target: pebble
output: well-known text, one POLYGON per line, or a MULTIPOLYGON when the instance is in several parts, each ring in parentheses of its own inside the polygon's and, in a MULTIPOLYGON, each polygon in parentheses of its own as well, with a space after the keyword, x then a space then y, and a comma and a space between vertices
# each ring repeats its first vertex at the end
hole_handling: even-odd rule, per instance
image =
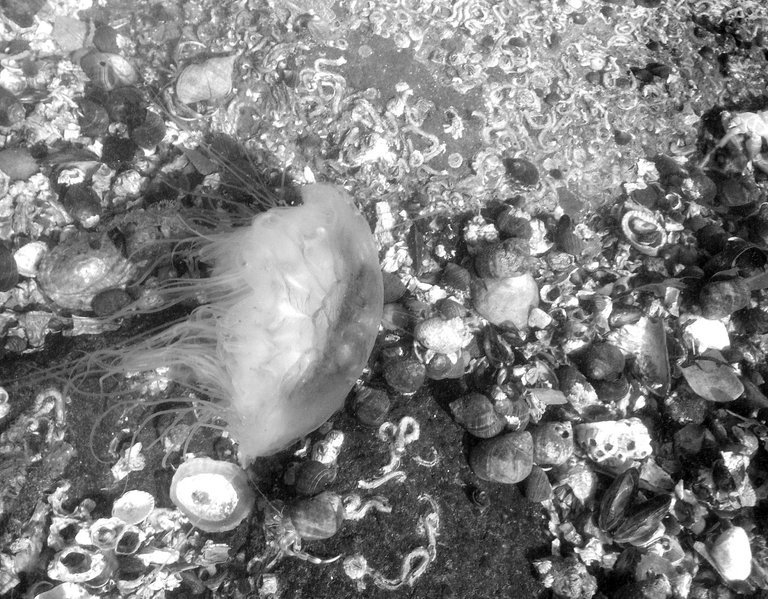
POLYGON ((26 148, 11 148, 9 149, 0 150, 0 171, 4 172, 12 181, 26 180, 39 171, 39 165, 26 148))
POLYGON ((512 325, 520 330, 526 330, 528 326, 528 320, 531 309, 537 307, 539 302, 539 288, 534 278, 529 272, 516 276, 499 279, 482 279, 475 282, 472 289, 473 304, 476 311, 485 319, 498 326, 507 326, 512 325))

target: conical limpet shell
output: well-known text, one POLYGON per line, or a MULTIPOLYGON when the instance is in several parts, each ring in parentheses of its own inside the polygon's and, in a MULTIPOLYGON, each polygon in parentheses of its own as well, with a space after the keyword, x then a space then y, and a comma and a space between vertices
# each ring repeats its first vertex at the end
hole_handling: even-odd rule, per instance
POLYGON ((191 459, 180 466, 173 477, 170 490, 171 500, 190 520, 195 526, 206 532, 215 532, 231 530, 247 517, 253 507, 255 496, 248 483, 248 479, 244 470, 234 463, 218 461, 205 457, 191 459))

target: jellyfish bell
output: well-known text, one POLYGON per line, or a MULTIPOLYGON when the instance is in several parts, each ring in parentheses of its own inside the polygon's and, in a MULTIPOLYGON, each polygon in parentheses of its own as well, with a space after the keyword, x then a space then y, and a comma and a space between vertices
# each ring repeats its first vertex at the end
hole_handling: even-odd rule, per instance
POLYGON ((104 321, 114 322, 137 312, 158 312, 176 304, 200 303, 186 316, 118 346, 89 353, 70 370, 69 385, 82 395, 121 395, 120 409, 134 405, 156 409, 138 426, 139 430, 159 415, 171 416, 173 426, 192 413, 196 418, 190 433, 205 427, 227 430, 238 443, 241 463, 278 452, 321 425, 344 404, 345 398, 364 368, 374 344, 382 314, 383 286, 376 245, 368 224, 344 189, 323 183, 300 187, 301 205, 275 205, 265 211, 249 214, 248 222, 215 212, 196 210, 194 220, 205 223, 173 250, 187 261, 205 265, 207 277, 170 278, 156 284, 154 303, 142 298, 121 308, 104 321), (183 391, 161 399, 141 397, 125 402, 125 391, 107 391, 107 381, 141 373, 149 378, 161 370, 183 391), (99 391, 86 391, 86 381, 99 380, 99 391))

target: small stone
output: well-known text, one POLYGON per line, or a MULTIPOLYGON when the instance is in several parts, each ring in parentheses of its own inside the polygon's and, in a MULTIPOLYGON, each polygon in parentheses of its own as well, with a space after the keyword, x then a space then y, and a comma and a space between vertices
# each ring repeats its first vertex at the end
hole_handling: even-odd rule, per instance
POLYGON ((537 283, 530 272, 515 276, 499 279, 480 279, 475 281, 472 286, 473 305, 478 314, 493 324, 500 326, 513 326, 520 330, 526 330, 528 326, 528 319, 531 309, 537 307, 539 302, 539 291, 537 283))
POLYGON ((8 149, 0 150, 0 171, 4 172, 12 181, 22 180, 26 180, 39 171, 39 165, 26 148, 10 148, 8 149))

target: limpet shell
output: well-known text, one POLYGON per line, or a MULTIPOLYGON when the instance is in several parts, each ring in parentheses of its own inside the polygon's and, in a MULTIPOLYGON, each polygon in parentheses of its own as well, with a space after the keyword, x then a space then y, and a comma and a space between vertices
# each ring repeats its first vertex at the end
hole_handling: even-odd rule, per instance
POLYGON ((126 524, 133 525, 143 522, 155 508, 155 499, 151 494, 145 491, 137 490, 130 490, 117 499, 113 502, 112 513, 113 517, 119 519, 126 524))
POLYGON ((104 557, 100 552, 92 551, 77 545, 67 547, 55 555, 47 571, 49 578, 66 582, 81 583, 92 581, 101 575, 108 566, 104 557))
POLYGON ((119 518, 113 517, 111 518, 101 518, 94 521, 89 528, 90 542, 95 546, 103 550, 114 550, 119 536, 127 524, 119 518))
POLYGON ((206 457, 192 458, 179 466, 171 481, 170 495, 171 501, 189 518, 193 525, 207 532, 217 532, 230 530, 238 526, 250 513, 254 505, 255 495, 248 483, 248 478, 244 470, 234 463, 214 460, 206 457))
POLYGON ((97 87, 108 91, 118 87, 132 85, 138 82, 139 78, 138 73, 131 63, 120 55, 111 53, 101 52, 95 50, 80 58, 80 65, 85 73, 97 87))

